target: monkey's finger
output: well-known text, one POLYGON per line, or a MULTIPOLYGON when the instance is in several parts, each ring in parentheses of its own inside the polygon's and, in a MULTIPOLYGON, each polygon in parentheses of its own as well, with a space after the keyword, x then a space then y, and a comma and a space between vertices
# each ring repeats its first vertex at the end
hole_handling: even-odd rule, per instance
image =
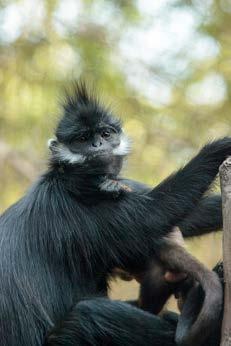
POLYGON ((120 184, 121 188, 125 191, 130 192, 132 192, 132 189, 128 186, 124 184, 120 184))
POLYGON ((187 278, 187 274, 185 273, 179 273, 167 271, 164 276, 165 280, 170 283, 175 283, 185 280, 187 278))

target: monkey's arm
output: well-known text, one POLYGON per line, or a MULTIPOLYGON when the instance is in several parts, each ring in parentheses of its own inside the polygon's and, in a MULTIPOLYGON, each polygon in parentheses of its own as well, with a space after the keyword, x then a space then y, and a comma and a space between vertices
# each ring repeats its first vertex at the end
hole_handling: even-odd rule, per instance
MULTIPOLYGON (((221 230, 222 226, 222 212, 221 195, 212 195, 214 196, 203 197, 191 213, 178 224, 178 226, 182 233, 185 238, 196 236, 198 236, 212 232, 221 230)), ((151 191, 150 187, 142 183, 129 179, 121 179, 120 181, 124 184, 129 186, 133 191, 140 193, 146 193, 151 191)))
POLYGON ((221 195, 216 195, 214 196, 204 197, 195 208, 192 213, 191 213, 181 222, 178 225, 182 233, 185 238, 194 236, 198 236, 215 231, 221 230, 222 226, 222 214, 221 195))
POLYGON ((187 217, 194 209, 206 191, 208 190, 216 176, 220 165, 228 155, 230 150, 231 138, 223 138, 223 139, 215 141, 205 146, 187 165, 168 178, 147 194, 153 201, 156 207, 156 214, 157 224, 164 234, 169 233, 169 229, 173 226, 177 224, 183 219, 187 217))

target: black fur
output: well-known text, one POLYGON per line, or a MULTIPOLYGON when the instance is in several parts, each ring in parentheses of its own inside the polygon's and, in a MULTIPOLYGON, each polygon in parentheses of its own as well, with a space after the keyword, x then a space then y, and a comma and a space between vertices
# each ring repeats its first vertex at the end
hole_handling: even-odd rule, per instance
MULTIPOLYGON (((231 153, 231 138, 224 138, 207 145, 183 168, 148 193, 124 192, 116 199, 101 198, 95 188, 101 175, 111 176, 118 169, 111 164, 111 152, 99 159, 73 164, 53 158, 48 169, 22 199, 7 210, 0 218, 0 337, 2 346, 40 346, 44 343, 47 332, 46 345, 100 345, 104 344, 121 345, 141 345, 160 345, 174 345, 173 328, 167 326, 165 321, 128 305, 97 298, 107 295, 107 283, 109 275, 116 266, 129 272, 142 271, 161 243, 163 237, 195 208, 202 196, 213 181, 223 160, 231 153)), ((64 107, 64 117, 58 126, 57 137, 64 143, 72 141, 72 129, 76 130, 76 126, 83 113, 89 122, 107 112, 86 94, 82 94, 77 90, 72 103, 69 99, 64 107), (66 136, 65 131, 66 123, 69 127, 66 136)), ((110 114, 106 113, 103 119, 110 119, 110 114)))

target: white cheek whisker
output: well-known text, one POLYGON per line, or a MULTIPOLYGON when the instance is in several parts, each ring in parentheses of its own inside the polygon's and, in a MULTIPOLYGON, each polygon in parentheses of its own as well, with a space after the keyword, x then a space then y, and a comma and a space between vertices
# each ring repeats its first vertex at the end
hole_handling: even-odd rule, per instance
POLYGON ((67 162, 71 164, 82 163, 86 160, 86 156, 85 156, 81 154, 72 153, 68 147, 63 144, 58 142, 54 139, 49 139, 48 142, 48 146, 52 154, 53 158, 61 162, 67 162))
POLYGON ((58 156, 59 160, 67 162, 71 164, 79 163, 83 163, 85 161, 86 157, 84 155, 73 153, 67 148, 68 147, 63 146, 59 149, 58 156))
POLYGON ((120 156, 127 155, 131 150, 131 141, 127 136, 123 134, 121 137, 120 145, 113 150, 113 154, 116 155, 120 156))
POLYGON ((49 138, 47 142, 47 146, 51 151, 52 149, 52 145, 55 145, 53 144, 57 142, 56 138, 51 138, 50 139, 49 138))

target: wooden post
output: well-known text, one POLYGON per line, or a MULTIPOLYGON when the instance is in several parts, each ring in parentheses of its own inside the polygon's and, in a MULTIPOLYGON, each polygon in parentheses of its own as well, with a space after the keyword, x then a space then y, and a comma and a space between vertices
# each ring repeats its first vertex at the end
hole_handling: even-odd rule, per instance
POLYGON ((228 157, 223 163, 220 167, 219 173, 220 173, 221 190, 222 196, 223 227, 223 254, 224 276, 225 286, 224 309, 223 320, 222 325, 221 346, 231 346, 231 157, 228 157))

